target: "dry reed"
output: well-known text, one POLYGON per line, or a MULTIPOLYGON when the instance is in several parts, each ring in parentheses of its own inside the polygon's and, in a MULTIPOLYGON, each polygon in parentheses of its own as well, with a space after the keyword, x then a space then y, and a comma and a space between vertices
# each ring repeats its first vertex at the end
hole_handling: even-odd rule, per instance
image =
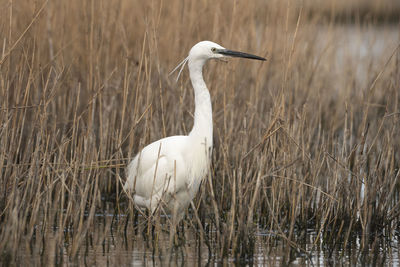
POLYGON ((75 1, 3 1, 0 22, 1 44, 0 71, 0 262, 19 265, 24 263, 51 264, 99 262, 95 255, 120 247, 108 263, 131 264, 130 256, 124 254, 139 248, 167 262, 179 261, 180 256, 171 252, 174 245, 183 248, 183 255, 194 253, 220 261, 230 257, 244 263, 289 263, 300 254, 306 255, 305 262, 323 245, 328 251, 345 248, 359 237, 364 259, 377 264, 382 260, 374 252, 399 233, 400 217, 400 78, 399 34, 388 22, 399 24, 399 6, 390 1, 375 7, 371 1, 354 1, 354 9, 346 9, 345 1, 325 1, 316 6, 314 1, 226 1, 75 1), (135 152, 150 142, 169 135, 187 134, 192 126, 193 93, 186 74, 176 85, 167 74, 187 53, 193 44, 205 38, 230 48, 249 52, 269 58, 262 66, 253 62, 233 60, 228 64, 209 62, 205 72, 213 102, 215 148, 210 172, 178 233, 168 231, 168 219, 158 215, 148 221, 145 214, 135 211, 128 197, 121 198, 121 182, 125 179, 124 168, 135 152), (283 259, 271 258, 278 241, 283 242, 283 259), (363 33, 378 27, 379 37, 363 39, 363 33), (310 228, 316 233, 307 249, 305 244, 310 228), (376 44, 384 47, 374 56, 376 44), (390 20, 382 19, 389 10, 390 20), (351 40, 362 39, 359 43, 345 42, 351 40))

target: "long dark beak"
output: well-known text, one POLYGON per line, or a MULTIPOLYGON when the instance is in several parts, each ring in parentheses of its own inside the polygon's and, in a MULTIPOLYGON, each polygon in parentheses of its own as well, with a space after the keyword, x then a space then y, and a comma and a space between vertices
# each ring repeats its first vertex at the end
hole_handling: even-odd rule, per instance
POLYGON ((217 49, 216 52, 217 53, 227 56, 232 57, 238 57, 252 59, 265 61, 266 60, 265 58, 250 54, 242 52, 234 51, 226 49, 217 49))

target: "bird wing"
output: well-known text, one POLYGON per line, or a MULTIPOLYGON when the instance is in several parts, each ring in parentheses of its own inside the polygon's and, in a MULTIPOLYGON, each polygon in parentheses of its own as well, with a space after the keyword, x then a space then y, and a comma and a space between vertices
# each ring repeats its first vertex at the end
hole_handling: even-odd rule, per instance
POLYGON ((128 166, 128 177, 124 189, 129 191, 133 191, 135 195, 142 200, 141 203, 147 203, 140 205, 138 202, 137 204, 151 209, 162 198, 165 200, 163 196, 167 193, 171 195, 180 190, 186 185, 185 174, 186 164, 182 155, 183 144, 186 140, 185 136, 175 136, 173 137, 165 138, 155 142, 145 147, 134 159, 128 166), (151 199, 151 207, 149 205, 151 199))

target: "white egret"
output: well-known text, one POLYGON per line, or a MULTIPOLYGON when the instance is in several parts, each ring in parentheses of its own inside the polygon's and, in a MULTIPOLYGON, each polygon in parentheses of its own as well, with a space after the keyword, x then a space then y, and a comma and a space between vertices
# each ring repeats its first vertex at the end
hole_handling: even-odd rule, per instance
POLYGON ((209 91, 203 79, 202 70, 204 64, 210 59, 220 59, 224 57, 239 57, 260 60, 265 60, 264 58, 241 52, 229 50, 213 42, 207 41, 202 41, 193 46, 188 55, 171 73, 181 67, 177 79, 178 79, 187 61, 191 82, 194 89, 195 99, 194 126, 189 135, 172 136, 153 142, 142 149, 129 164, 127 171, 127 179, 123 189, 132 196, 136 207, 149 209, 153 214, 159 206, 173 214, 177 215, 178 221, 183 217, 186 209, 195 196, 203 179, 209 171, 210 159, 213 143, 213 132, 212 109, 209 91))

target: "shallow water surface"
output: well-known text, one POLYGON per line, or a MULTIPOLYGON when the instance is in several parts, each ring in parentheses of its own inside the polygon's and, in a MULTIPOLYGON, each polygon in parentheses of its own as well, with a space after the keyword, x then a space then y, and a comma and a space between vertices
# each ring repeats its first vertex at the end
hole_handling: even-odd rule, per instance
MULTIPOLYGON (((352 266, 363 264, 398 266, 400 262, 400 247, 399 243, 400 233, 394 233, 383 242, 374 243, 363 254, 360 250, 360 237, 356 235, 349 238, 348 244, 326 242, 322 237, 324 233, 319 234, 311 229, 304 231, 297 231, 290 246, 280 234, 263 229, 256 229, 253 257, 246 259, 230 256, 221 258, 217 245, 213 240, 203 241, 191 220, 187 220, 180 226, 179 235, 170 235, 169 228, 164 228, 168 223, 159 225, 165 229, 154 229, 152 235, 143 218, 139 218, 138 223, 133 223, 130 219, 126 225, 127 216, 110 214, 106 215, 97 215, 91 233, 87 233, 77 251, 76 256, 70 256, 73 249, 73 240, 69 239, 69 234, 64 232, 64 247, 56 249, 52 246, 55 236, 51 235, 38 246, 30 245, 17 263, 40 265, 52 263, 59 265, 102 266, 141 266, 145 265, 154 266, 166 265, 179 266, 204 266, 220 264, 274 266, 281 266, 288 263, 292 266, 335 266, 339 265, 352 266)), ((207 235, 213 236, 212 232, 207 235)))

